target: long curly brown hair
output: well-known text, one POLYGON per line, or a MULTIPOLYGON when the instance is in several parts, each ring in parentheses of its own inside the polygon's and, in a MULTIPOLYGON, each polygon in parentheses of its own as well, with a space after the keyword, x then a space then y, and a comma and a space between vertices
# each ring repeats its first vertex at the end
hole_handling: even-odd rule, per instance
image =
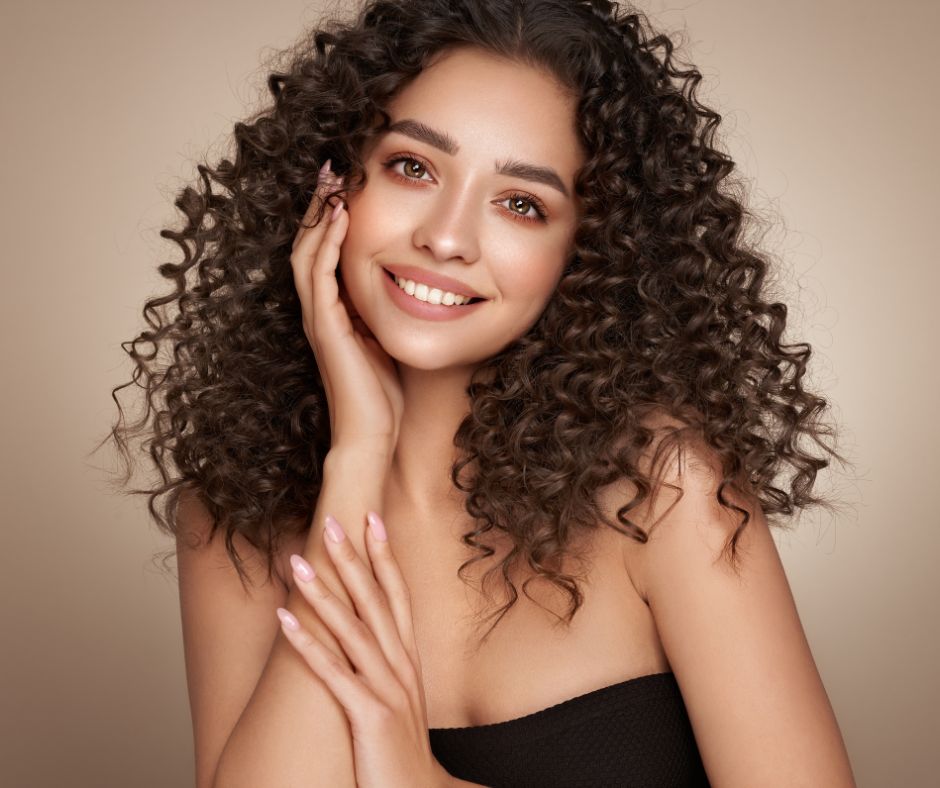
POLYGON ((242 560, 232 542, 237 533, 266 555, 269 579, 281 538, 308 529, 330 440, 327 403, 315 360, 301 326, 301 308, 291 275, 290 247, 326 158, 345 179, 344 191, 360 189, 365 181, 361 151, 388 126, 387 104, 436 54, 450 47, 470 45, 547 70, 577 96, 577 126, 588 157, 574 184, 583 208, 570 257, 556 292, 532 330, 476 369, 469 386, 470 409, 453 439, 461 457, 450 472, 475 526, 462 540, 478 553, 458 569, 494 555, 486 534, 508 537, 511 548, 485 575, 501 572, 508 597, 484 639, 519 598, 509 570, 523 563, 534 576, 546 579, 569 595, 568 624, 583 602, 577 576, 560 570, 576 535, 605 524, 642 543, 649 535, 627 515, 662 482, 638 461, 657 432, 644 417, 658 411, 673 421, 656 445, 656 457, 705 444, 724 474, 715 496, 742 519, 727 545, 734 566, 736 540, 751 516, 726 494, 734 490, 759 503, 770 524, 808 505, 832 505, 812 490, 818 472, 840 455, 826 440, 837 433, 820 419, 828 403, 803 388, 811 346, 783 342, 788 307, 769 297, 770 260, 743 232, 758 217, 744 208, 743 186, 729 177, 736 164, 714 145, 720 115, 697 101, 701 72, 676 58, 671 36, 655 32, 645 14, 602 0, 370 0, 349 20, 327 18, 282 54, 267 82, 271 104, 233 128, 234 156, 198 166, 199 180, 175 198, 186 225, 160 232, 182 248, 183 261, 159 266, 172 291, 146 301, 143 312, 149 328, 122 346, 136 365, 131 381, 111 391, 120 415, 111 432, 126 463, 125 486, 133 470, 128 440, 140 434, 161 479, 147 490, 149 511, 163 531, 178 534, 177 506, 184 489, 195 491, 209 512, 244 583, 242 560), (596 501, 598 489, 625 478, 639 491, 609 520, 596 501), (146 410, 129 425, 116 393, 133 383, 146 391, 146 410), (821 457, 806 450, 805 438, 821 450, 821 457))

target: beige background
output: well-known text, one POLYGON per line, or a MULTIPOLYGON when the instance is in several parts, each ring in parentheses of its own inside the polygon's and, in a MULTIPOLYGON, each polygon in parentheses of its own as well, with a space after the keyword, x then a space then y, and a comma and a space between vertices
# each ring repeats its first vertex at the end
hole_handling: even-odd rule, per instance
MULTIPOLYGON (((171 201, 204 150, 217 145, 263 90, 262 59, 316 17, 316 8, 299 0, 274 3, 165 0, 161 3, 47 2, 4 4, 2 31, 2 332, 2 494, 0 784, 11 786, 191 786, 193 761, 176 586, 150 559, 170 543, 151 526, 142 500, 108 493, 108 454, 87 455, 115 416, 109 390, 130 373, 119 343, 137 334, 144 297, 162 287, 155 266, 179 255, 157 232, 177 216, 171 201)), ((806 515, 796 535, 778 539, 810 643, 844 733, 860 786, 926 786, 934 782, 940 655, 937 615, 940 522, 932 499, 937 490, 937 301, 940 267, 935 248, 938 169, 937 67, 931 51, 940 27, 937 3, 834 0, 703 0, 678 7, 657 0, 646 6, 666 29, 687 28, 687 54, 706 76, 702 95, 723 114, 726 145, 751 183, 755 208, 776 216, 776 228, 765 240, 785 261, 795 330, 814 345, 817 388, 833 402, 856 471, 829 478, 848 504, 845 516, 806 515)))

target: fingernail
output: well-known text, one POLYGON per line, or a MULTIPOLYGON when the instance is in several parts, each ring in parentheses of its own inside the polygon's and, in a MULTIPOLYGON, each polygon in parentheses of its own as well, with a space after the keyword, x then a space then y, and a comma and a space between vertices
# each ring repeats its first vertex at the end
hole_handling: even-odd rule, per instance
POLYGON ((327 159, 321 167, 319 171, 318 181, 322 182, 325 178, 327 174, 331 172, 331 159, 327 159))
POLYGON ((333 208, 330 219, 331 221, 335 221, 339 214, 342 208, 343 204, 339 199, 333 208))
POLYGON ((283 608, 278 607, 276 612, 282 623, 286 628, 295 631, 300 628, 299 622, 297 620, 290 612, 283 608))
POLYGON ((369 511, 367 515, 367 519, 373 534, 377 540, 385 542, 387 539, 387 533, 383 522, 377 513, 369 511))
POLYGON ((296 575, 302 580, 306 582, 310 582, 315 577, 315 573, 313 569, 307 561, 297 554, 293 554, 290 558, 291 565, 296 575))
POLYGON ((325 529, 329 536, 334 542, 338 543, 344 540, 345 536, 344 532, 338 521, 329 514, 327 514, 325 518, 325 529))

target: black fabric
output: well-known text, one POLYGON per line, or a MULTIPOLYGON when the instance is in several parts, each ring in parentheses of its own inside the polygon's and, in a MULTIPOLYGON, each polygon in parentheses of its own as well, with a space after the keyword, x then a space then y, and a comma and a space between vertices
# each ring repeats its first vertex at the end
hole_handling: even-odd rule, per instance
POLYGON ((578 696, 529 715, 494 724, 466 727, 429 729, 430 744, 436 758, 452 776, 494 788, 605 788, 696 788, 709 786, 687 713, 674 673, 666 672, 637 677, 578 696))

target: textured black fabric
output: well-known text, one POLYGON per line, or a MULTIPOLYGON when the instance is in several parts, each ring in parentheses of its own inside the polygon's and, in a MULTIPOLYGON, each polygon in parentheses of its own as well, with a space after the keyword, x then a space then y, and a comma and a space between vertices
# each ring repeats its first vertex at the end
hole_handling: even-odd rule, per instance
POLYGON ((683 700, 673 672, 645 675, 593 691, 520 718, 487 725, 429 729, 430 744, 436 758, 453 776, 495 788, 606 788, 696 788, 709 786, 683 700))

